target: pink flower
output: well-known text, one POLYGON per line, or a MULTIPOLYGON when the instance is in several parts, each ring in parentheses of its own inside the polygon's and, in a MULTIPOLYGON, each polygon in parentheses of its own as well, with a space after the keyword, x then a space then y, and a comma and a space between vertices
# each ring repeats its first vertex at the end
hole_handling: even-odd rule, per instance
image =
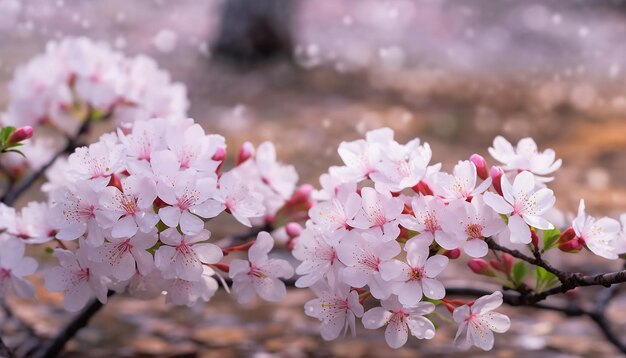
POLYGON ((443 284, 434 278, 438 275, 445 269, 448 263, 448 258, 442 255, 435 255, 429 258, 429 244, 422 240, 418 241, 408 242, 405 248, 407 252, 406 263, 398 260, 389 261, 380 265, 380 271, 382 278, 386 281, 392 281, 401 283, 394 287, 394 291, 398 296, 399 302, 406 306, 413 306, 422 300, 422 294, 431 299, 442 299, 445 295, 445 290, 443 284))
POLYGON ((210 236, 210 231, 204 230, 194 235, 182 235, 174 228, 170 228, 161 233, 160 239, 163 243, 156 252, 154 257, 156 266, 163 274, 164 278, 178 278, 189 281, 196 281, 200 279, 203 271, 203 264, 216 264, 223 258, 223 252, 219 247, 210 243, 206 243, 210 236))
POLYGON ((209 203, 210 207, 208 211, 214 216, 226 209, 242 224, 249 227, 251 226, 250 219, 261 217, 265 212, 262 202, 262 196, 249 188, 241 177, 233 171, 221 175, 219 182, 219 186, 213 198, 209 203))
POLYGON ((489 188, 491 184, 491 178, 487 178, 476 188, 477 174, 477 170, 474 164, 470 161, 460 161, 454 168, 453 175, 441 172, 435 174, 434 194, 442 198, 447 202, 457 199, 470 200, 477 195, 481 194, 489 188))
POLYGON ((87 241, 93 245, 97 245, 102 243, 104 239, 103 230, 96 220, 96 213, 99 208, 99 198, 98 193, 94 191, 92 187, 82 182, 77 182, 74 186, 73 190, 65 187, 60 188, 51 193, 52 205, 50 212, 50 218, 52 225, 57 231, 56 238, 63 240, 74 240, 80 237, 87 233, 87 241))
POLYGON ((503 304, 502 292, 497 291, 492 294, 478 298, 472 306, 464 305, 456 308, 453 313, 454 320, 459 326, 455 339, 456 344, 462 349, 467 349, 473 345, 487 351, 492 349, 494 344, 494 337, 492 331, 498 333, 504 333, 510 328, 510 319, 505 315, 492 311, 503 304))
POLYGON ((360 229, 368 229, 372 228, 381 232, 383 241, 389 241, 397 239, 400 233, 399 223, 404 207, 404 202, 400 199, 392 197, 390 193, 382 194, 369 187, 364 187, 361 191, 362 202, 361 208, 353 219, 347 221, 349 225, 360 229))
POLYGON ((427 314, 432 313, 435 309, 435 305, 429 302, 420 302, 411 307, 406 307, 399 303, 393 295, 392 297, 381 302, 382 307, 375 307, 364 313, 362 320, 364 327, 368 329, 377 329, 386 325, 385 334, 385 340, 390 347, 396 349, 405 345, 408 339, 409 331, 413 337, 420 339, 430 339, 434 337, 435 333, 435 328, 432 322, 423 316, 427 314))
POLYGON ((442 199, 432 196, 420 196, 412 200, 412 204, 413 216, 405 215, 401 221, 402 226, 410 230, 420 233, 412 239, 419 240, 423 240, 429 244, 434 240, 442 246, 446 246, 446 243, 454 240, 453 234, 450 231, 449 225, 452 224, 447 218, 447 209, 442 199))
POLYGON ((102 268, 102 272, 112 276, 117 279, 123 281, 130 279, 138 270, 141 275, 146 275, 152 270, 154 265, 152 255, 147 250, 155 245, 158 240, 158 234, 155 228, 152 231, 145 233, 140 232, 130 238, 111 238, 101 246, 93 249, 89 256, 94 262, 103 263, 102 268))
POLYGON ((280 259, 269 259, 268 254, 274 246, 274 240, 267 231, 259 233, 255 242, 250 248, 248 252, 248 260, 235 259, 230 264, 229 275, 233 281, 232 290, 238 302, 242 304, 250 302, 257 294, 263 299, 272 302, 277 302, 283 300, 286 294, 285 284, 278 278, 289 278, 293 276, 294 272, 293 268, 288 261, 280 259))
POLYGON ((24 257, 25 249, 25 244, 19 239, 12 238, 1 240, 2 250, 0 250, 0 297, 5 297, 10 293, 14 293, 20 297, 34 297, 35 293, 35 287, 27 280, 23 278, 25 276, 34 274, 38 265, 36 260, 30 257, 24 257))
POLYGON ((503 196, 488 192, 484 194, 484 202, 500 214, 504 214, 509 215, 508 225, 511 235, 511 242, 518 243, 527 244, 531 242, 531 234, 529 225, 539 229, 545 230, 552 229, 553 225, 542 217, 552 208, 556 200, 552 190, 545 188, 535 190, 535 178, 533 174, 527 171, 523 171, 516 176, 512 187, 506 176, 502 176, 501 180, 503 196))
POLYGON ((70 171, 80 180, 88 180, 95 190, 99 190, 105 187, 110 182, 110 176, 116 172, 122 165, 122 148, 118 145, 109 146, 104 142, 98 142, 86 147, 77 148, 75 152, 69 156, 68 161, 70 171))
POLYGON ((559 169, 562 163, 561 159, 555 160, 555 153, 552 149, 548 149, 543 152, 539 152, 535 141, 531 138, 524 138, 519 141, 515 149, 507 140, 498 135, 493 142, 493 147, 489 147, 489 153, 497 160, 502 163, 505 170, 510 171, 522 171, 526 170, 536 175, 539 182, 548 182, 552 180, 552 177, 545 177, 559 169))
POLYGON ((596 219, 585 214, 585 201, 581 199, 578 210, 578 214, 573 223, 573 227, 577 238, 582 240, 586 247, 596 255, 609 259, 618 259, 618 252, 616 245, 621 228, 620 224, 617 220, 606 217, 596 219))
POLYGON ((351 291, 349 286, 344 284, 339 284, 333 289, 326 287, 315 299, 308 301, 305 305, 305 314, 318 319, 322 322, 321 327, 321 335, 324 340, 333 340, 340 336, 342 330, 345 334, 349 328, 354 336, 356 335, 356 317, 362 317, 364 312, 363 307, 359 301, 359 297, 357 291, 351 291))
POLYGON ((312 229, 306 229, 297 237, 295 247, 292 253, 295 258, 301 262, 295 272, 300 276, 296 282, 296 287, 309 287, 317 282, 327 276, 329 280, 332 280, 331 285, 336 281, 339 268, 343 267, 337 256, 337 249, 338 241, 330 239, 325 235, 312 229))

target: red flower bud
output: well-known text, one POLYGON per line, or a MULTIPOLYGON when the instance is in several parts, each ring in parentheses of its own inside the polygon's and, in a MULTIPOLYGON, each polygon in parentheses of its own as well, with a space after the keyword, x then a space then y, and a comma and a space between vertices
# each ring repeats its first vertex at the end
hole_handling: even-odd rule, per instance
POLYGON ((531 242, 535 250, 539 250, 539 240, 537 235, 535 231, 533 230, 531 230, 531 242))
POLYGON ((18 128, 9 136, 7 144, 13 144, 18 143, 27 139, 31 138, 33 134, 33 128, 30 126, 26 126, 18 128))
POLYGON ((492 184, 494 188, 498 194, 503 195, 501 185, 501 179, 504 172, 501 168, 496 166, 492 166, 490 171, 490 175, 492 179, 492 184))
POLYGON ((475 165, 478 177, 479 177, 484 180, 488 178, 489 176, 489 172, 488 172, 486 160, 481 155, 477 154, 472 154, 469 159, 474 165, 475 165))
POLYGON ((226 158, 226 149, 223 147, 219 147, 214 154, 211 159, 220 162, 220 163, 216 169, 216 172, 219 172, 226 158))
POLYGON ((254 146, 249 142, 245 141, 247 142, 244 142, 238 154, 238 156, 236 164, 237 166, 241 164, 253 156, 255 152, 254 146))
POLYGON ((575 238, 573 239, 559 244, 559 249, 564 252, 572 253, 576 253, 580 251, 583 247, 583 242, 579 238, 575 238))
POLYGON ((575 238, 576 237, 576 233, 573 227, 569 227, 569 228, 562 232, 559 238, 559 243, 564 243, 569 241, 575 238))
POLYGON ((447 250, 443 252, 443 255, 447 256, 450 259, 457 259, 460 257, 461 251, 460 249, 454 249, 450 250, 447 250))
POLYGON ((511 255, 507 253, 503 253, 501 259, 504 265, 505 271, 506 269, 505 273, 510 273, 512 270, 513 266, 515 262, 515 258, 511 255))
POLYGON ((285 229, 287 234, 289 238, 293 238, 297 237, 301 234, 302 230, 302 226, 299 224, 294 222, 290 222, 285 225, 285 229))
POLYGON ((491 277, 493 277, 496 275, 486 260, 478 258, 474 258, 476 259, 473 259, 468 262, 468 266, 474 273, 491 277))

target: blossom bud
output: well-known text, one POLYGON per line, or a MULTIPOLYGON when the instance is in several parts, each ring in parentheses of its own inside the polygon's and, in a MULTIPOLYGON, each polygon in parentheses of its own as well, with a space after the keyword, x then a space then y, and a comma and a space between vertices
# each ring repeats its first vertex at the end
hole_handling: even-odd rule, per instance
POLYGON ((7 144, 15 144, 25 140, 31 138, 33 134, 33 128, 30 126, 25 126, 23 127, 17 128, 10 136, 8 139, 7 144))
POLYGON ((583 241, 576 237, 575 238, 566 242, 563 242, 559 244, 559 249, 564 252, 575 253, 579 252, 583 247, 583 241))
POLYGON ((492 179, 492 184, 494 188, 498 194, 503 195, 502 189, 501 186, 501 179, 504 172, 501 168, 496 166, 492 166, 490 171, 490 175, 492 179))
POLYGON ((564 243, 569 241, 575 238, 576 237, 576 233, 572 226, 563 231, 558 239, 559 243, 564 243))
POLYGON ((483 259, 482 259, 477 258, 473 259, 468 262, 468 266, 474 273, 491 277, 493 277, 496 275, 494 271, 492 269, 487 261, 483 259))
POLYGON ((291 206, 302 203, 307 203, 314 189, 310 184, 303 184, 297 189, 293 195, 287 202, 284 206, 291 206))
POLYGON ((502 255, 502 259, 501 260, 504 266, 505 271, 506 269, 505 273, 509 273, 512 271, 515 261, 514 257, 511 255, 507 253, 503 253, 502 255))
POLYGON ((486 160, 481 155, 477 154, 472 154, 469 159, 475 165, 477 174, 480 178, 484 180, 488 178, 489 176, 489 172, 488 172, 486 160))
POLYGON ((461 251, 461 250, 457 248, 458 249, 447 250, 443 252, 443 256, 444 255, 450 259, 457 259, 460 257, 461 251))
POLYGON ((290 222, 285 225, 285 230, 290 239, 300 236, 300 235, 302 231, 302 226, 299 224, 295 222, 290 222))
POLYGON ((531 242, 535 250, 539 250, 539 240, 537 235, 535 231, 533 230, 531 230, 531 242))
POLYGON ((495 259, 491 259, 490 261, 489 259, 489 264, 495 269, 499 271, 504 272, 504 268, 502 264, 499 260, 495 259))
POLYGON ((226 158, 226 149, 223 147, 219 147, 211 158, 212 160, 220 162, 215 172, 219 172, 226 158))
POLYGON ((255 152, 254 146, 250 142, 246 141, 247 142, 244 142, 238 154, 238 156, 236 164, 237 166, 241 164, 253 156, 255 152))

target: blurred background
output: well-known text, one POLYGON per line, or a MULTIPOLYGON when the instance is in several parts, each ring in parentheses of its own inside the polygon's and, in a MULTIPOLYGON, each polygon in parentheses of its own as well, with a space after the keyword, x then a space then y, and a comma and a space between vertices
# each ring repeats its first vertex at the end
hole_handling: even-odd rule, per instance
MULTIPOLYGON (((499 0, 134 0, 0 0, 0 108, 7 106, 7 84, 16 68, 44 50, 46 41, 79 35, 107 42, 127 55, 148 54, 177 81, 186 83, 191 104, 190 113, 207 131, 223 134, 233 149, 248 139, 256 144, 269 139, 277 145, 280 160, 295 165, 302 181, 317 185, 317 176, 339 160, 335 150, 341 141, 358 139, 369 129, 390 126, 401 143, 417 136, 432 144, 435 161, 442 161, 446 170, 475 152, 485 155, 496 134, 513 141, 532 135, 541 149, 554 148, 564 163, 551 187, 556 191, 558 208, 573 212, 582 197, 591 213, 614 216, 626 211, 626 84, 626 1, 612 0, 499 0)), ((318 321, 304 317, 302 305, 310 298, 310 292, 293 290, 284 305, 259 304, 252 307, 238 307, 222 292, 208 304, 192 309, 166 307, 160 299, 151 303, 116 297, 69 346, 69 356, 177 356, 228 357, 255 355, 259 357, 354 356, 484 356, 483 352, 458 353, 449 342, 454 332, 446 327, 432 342, 412 340, 402 349, 393 352, 385 344, 382 331, 359 330, 359 337, 324 344, 318 336, 318 321)), ((521 309, 507 309, 514 322, 511 330, 496 341, 496 349, 488 356, 515 357, 616 356, 616 351, 586 319, 566 319, 557 314, 521 309)), ((12 301, 16 313, 44 334, 52 334, 69 316, 58 307, 59 297, 39 290, 40 302, 12 301)), ((587 254, 554 263, 566 269, 616 268, 587 254)), ((626 326, 626 301, 618 298, 609 309, 616 325, 626 326)))

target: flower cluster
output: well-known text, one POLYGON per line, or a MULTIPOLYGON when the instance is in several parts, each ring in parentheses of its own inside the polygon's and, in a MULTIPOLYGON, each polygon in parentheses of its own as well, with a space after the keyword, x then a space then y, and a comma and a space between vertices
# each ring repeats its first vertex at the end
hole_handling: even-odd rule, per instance
POLYGON ((4 291, 11 288, 20 295, 32 295, 33 291, 20 277, 32 273, 36 266, 29 257, 23 259, 24 243, 38 244, 53 241, 59 245, 53 252, 60 265, 45 271, 45 286, 49 291, 65 292, 64 304, 67 310, 79 310, 93 296, 105 303, 108 290, 123 291, 140 298, 150 298, 165 292, 167 302, 188 305, 211 298, 217 289, 216 270, 229 271, 233 282, 233 291, 240 303, 248 301, 256 295, 271 301, 278 301, 285 296, 285 285, 277 278, 287 278, 294 274, 290 264, 283 260, 267 258, 275 240, 267 232, 261 232, 255 242, 246 244, 243 250, 239 246, 222 248, 209 241, 211 234, 205 226, 209 220, 223 213, 231 214, 239 223, 249 227, 252 221, 270 225, 278 211, 298 201, 293 198, 302 194, 294 188, 298 178, 293 168, 277 163, 272 143, 264 143, 256 150, 249 144, 245 145, 234 168, 223 171, 226 154, 225 139, 218 135, 207 135, 201 127, 190 119, 184 120, 153 119, 148 121, 136 121, 133 125, 102 136, 98 142, 79 148, 63 163, 57 166, 56 182, 47 184, 50 191, 48 203, 30 203, 19 212, 2 204, 2 240, 20 243, 6 248, 0 256, 0 268, 8 272, 6 281, 0 281, 0 289, 4 291), (229 264, 223 260, 225 255, 235 251, 249 251, 249 260, 235 259, 229 264))
MULTIPOLYGON (((344 165, 330 168, 320 179, 322 189, 315 195, 320 201, 310 209, 306 227, 295 240, 293 254, 301 263, 296 269, 298 287, 309 287, 319 296, 305 305, 305 313, 322 321, 321 335, 330 341, 349 329, 355 334, 356 318, 360 318, 366 330, 386 326, 385 337, 389 347, 397 348, 406 344, 409 334, 420 339, 430 339, 435 335, 434 312, 437 305, 445 306, 459 325, 456 340, 460 348, 473 345, 489 351, 494 343, 493 332, 502 333, 510 327, 507 316, 492 311, 503 302, 500 291, 471 302, 448 300, 443 278, 450 259, 456 259, 463 253, 470 257, 469 267, 472 271, 492 277, 498 275, 514 289, 525 280, 524 264, 505 254, 491 259, 491 264, 484 259, 489 253, 487 239, 526 250, 547 250, 557 247, 570 252, 586 247, 592 252, 607 258, 615 258, 624 251, 626 244, 618 222, 607 218, 596 220, 585 215, 583 202, 573 227, 561 233, 548 219, 555 213, 555 195, 546 185, 561 164, 552 150, 540 152, 532 138, 521 139, 516 148, 502 137, 497 137, 489 151, 500 164, 489 169, 484 158, 476 153, 467 160, 458 162, 450 173, 442 171, 440 164, 431 164, 431 148, 417 138, 403 145, 395 141, 393 130, 385 128, 367 132, 365 139, 341 143, 338 150, 344 165), (539 243, 539 237, 544 239, 543 248, 539 243), (364 305, 373 307, 366 311, 364 305)), ((541 283, 547 285, 552 283, 546 276, 541 283)))
MULTIPOLYGON (((18 68, 9 86, 9 104, 3 120, 4 124, 17 127, 30 126, 34 127, 44 125, 52 130, 40 132, 23 150, 34 160, 27 163, 32 167, 39 167, 50 159, 50 152, 54 153, 63 136, 74 136, 85 121, 112 118, 118 124, 157 117, 172 118, 185 118, 188 105, 185 86, 171 81, 168 73, 158 68, 154 60, 146 56, 126 57, 104 43, 94 42, 85 38, 66 38, 59 42, 49 42, 45 53, 34 58, 24 66, 18 68)), ((16 171, 25 164, 16 156, 5 156, 3 164, 16 171)))

